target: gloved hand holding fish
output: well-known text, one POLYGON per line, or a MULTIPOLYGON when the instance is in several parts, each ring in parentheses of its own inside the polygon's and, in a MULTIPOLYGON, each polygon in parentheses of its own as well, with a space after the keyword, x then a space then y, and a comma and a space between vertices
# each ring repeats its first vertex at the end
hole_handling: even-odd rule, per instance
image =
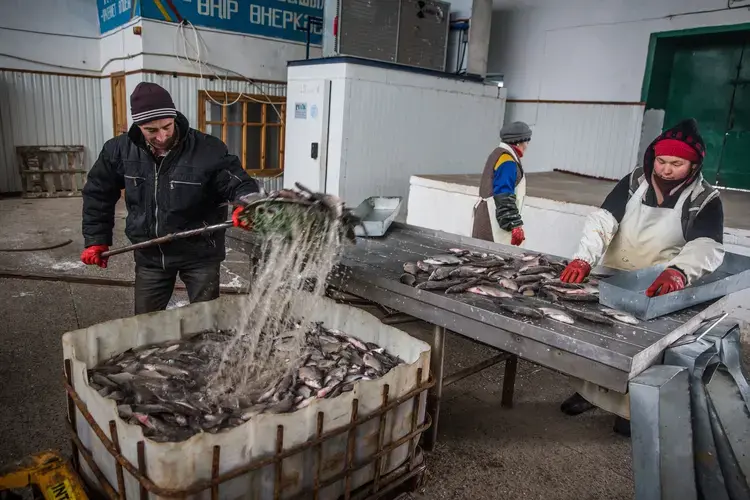
POLYGON ((637 324, 638 320, 628 314, 604 308, 599 311, 586 308, 586 304, 598 304, 598 281, 595 275, 580 276, 578 282, 566 282, 556 278, 569 266, 567 262, 554 260, 545 256, 526 253, 510 256, 499 255, 454 248, 443 254, 431 256, 419 261, 404 263, 400 282, 418 289, 435 293, 458 294, 468 293, 489 297, 501 309, 507 312, 533 319, 545 317, 572 325, 576 318, 599 324, 612 324, 616 321, 628 324, 637 324), (577 303, 584 307, 573 307, 569 305, 577 303))

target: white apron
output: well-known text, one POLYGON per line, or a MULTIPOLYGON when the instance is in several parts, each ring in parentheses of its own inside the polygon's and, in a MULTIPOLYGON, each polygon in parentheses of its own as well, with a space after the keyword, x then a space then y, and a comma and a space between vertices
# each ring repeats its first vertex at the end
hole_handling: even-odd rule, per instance
POLYGON ((623 270, 637 270, 668 262, 678 255, 686 243, 682 228, 682 212, 683 206, 691 191, 689 189, 682 192, 674 208, 661 208, 647 206, 641 201, 648 188, 648 183, 644 182, 628 201, 624 216, 612 241, 602 258, 601 265, 623 270))
MULTIPOLYGON (((623 270, 636 270, 671 261, 681 250, 686 243, 682 229, 682 208, 692 189, 684 190, 673 209, 646 206, 641 200, 648 189, 648 183, 644 182, 627 202, 625 213, 616 234, 604 255, 601 264, 605 266, 623 270)), ((571 384, 576 391, 587 400, 598 407, 627 419, 630 419, 629 404, 629 393, 622 394, 579 379, 571 379, 571 384)))
MULTIPOLYGON (((493 196, 484 199, 488 211, 494 242, 507 245, 511 245, 512 235, 511 231, 506 231, 500 228, 496 215, 496 207, 493 196)), ((526 191, 526 176, 525 172, 522 178, 515 188, 516 204, 519 214, 522 213, 526 191)), ((516 163, 521 162, 513 149, 502 148, 511 155, 516 163)))

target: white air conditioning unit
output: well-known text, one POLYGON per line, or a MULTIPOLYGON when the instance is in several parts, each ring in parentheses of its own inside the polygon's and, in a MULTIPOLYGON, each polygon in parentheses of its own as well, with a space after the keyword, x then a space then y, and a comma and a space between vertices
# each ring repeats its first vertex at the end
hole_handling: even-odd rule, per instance
POLYGON ((324 0, 323 57, 351 56, 441 71, 445 71, 450 17, 450 3, 436 0, 324 0))

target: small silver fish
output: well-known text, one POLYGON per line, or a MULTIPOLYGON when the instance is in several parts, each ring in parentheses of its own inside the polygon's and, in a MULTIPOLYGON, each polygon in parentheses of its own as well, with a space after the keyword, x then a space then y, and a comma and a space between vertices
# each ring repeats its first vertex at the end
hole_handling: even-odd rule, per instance
POLYGON ((298 371, 298 375, 299 379, 303 381, 307 385, 313 389, 322 389, 322 375, 319 369, 315 367, 311 366, 301 367, 298 371))
POLYGON ((349 336, 345 336, 346 340, 351 344, 358 349, 362 351, 368 351, 367 347, 363 342, 356 338, 349 336))
POLYGON ((514 291, 519 291, 519 286, 516 282, 511 279, 507 278, 503 278, 499 280, 498 281, 499 285, 504 288, 516 292, 514 291))
POLYGON ((108 375, 107 377, 111 380, 117 384, 121 385, 128 382, 132 381, 136 376, 132 374, 127 372, 123 372, 121 373, 108 375))
POLYGON ((382 371, 383 367, 381 362, 372 354, 368 352, 364 354, 363 358, 365 365, 370 367, 378 371, 382 371))
POLYGON ((511 294, 502 290, 498 288, 486 285, 480 285, 468 289, 467 292, 473 293, 485 296, 489 296, 499 298, 512 298, 511 294))
POLYGON ((575 323, 574 319, 563 311, 552 308, 542 307, 538 309, 545 316, 557 321, 567 324, 571 324, 571 325, 575 323))
POLYGON ((442 266, 444 267, 439 267, 433 271, 431 275, 429 276, 429 280, 433 281, 437 281, 446 279, 451 276, 451 274, 456 268, 452 266, 442 266))
POLYGON ((420 270, 416 262, 408 262, 403 265, 403 269, 404 273, 408 274, 413 275, 415 276, 419 271, 420 270))
POLYGON ((443 255, 437 255, 423 260, 424 263, 430 265, 457 265, 462 263, 461 259, 455 255, 451 254, 447 254, 443 255))
POLYGON ((601 308, 602 313, 620 322, 631 325, 637 325, 641 322, 638 319, 631 315, 623 312, 608 308, 601 308))

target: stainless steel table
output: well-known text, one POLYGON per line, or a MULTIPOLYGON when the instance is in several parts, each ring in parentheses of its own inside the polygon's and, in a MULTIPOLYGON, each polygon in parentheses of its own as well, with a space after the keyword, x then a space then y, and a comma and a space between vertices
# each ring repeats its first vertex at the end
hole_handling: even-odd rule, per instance
MULTIPOLYGON (((569 326, 549 319, 531 320, 501 311, 492 299, 470 293, 453 295, 424 291, 402 284, 399 280, 404 262, 422 259, 456 247, 507 255, 522 252, 517 248, 402 224, 394 223, 384 238, 358 238, 356 244, 346 247, 340 263, 330 277, 330 283, 335 289, 429 323, 435 327, 432 348, 432 369, 436 382, 431 394, 429 410, 434 423, 424 443, 428 450, 433 444, 437 434, 440 399, 444 385, 477 371, 471 368, 449 377, 443 377, 445 329, 503 351, 498 356, 481 364, 484 368, 500 361, 506 361, 506 379, 515 377, 516 356, 620 393, 626 393, 629 380, 650 366, 660 362, 663 350, 677 338, 696 329, 711 307, 706 304, 633 326, 622 324, 608 326, 581 321, 569 326)), ((251 254, 256 246, 252 235, 233 229, 228 235, 228 247, 251 254)), ((506 380, 503 401, 506 407, 512 404, 513 380, 506 380)), ((597 304, 577 304, 581 307, 595 308, 597 304)))

